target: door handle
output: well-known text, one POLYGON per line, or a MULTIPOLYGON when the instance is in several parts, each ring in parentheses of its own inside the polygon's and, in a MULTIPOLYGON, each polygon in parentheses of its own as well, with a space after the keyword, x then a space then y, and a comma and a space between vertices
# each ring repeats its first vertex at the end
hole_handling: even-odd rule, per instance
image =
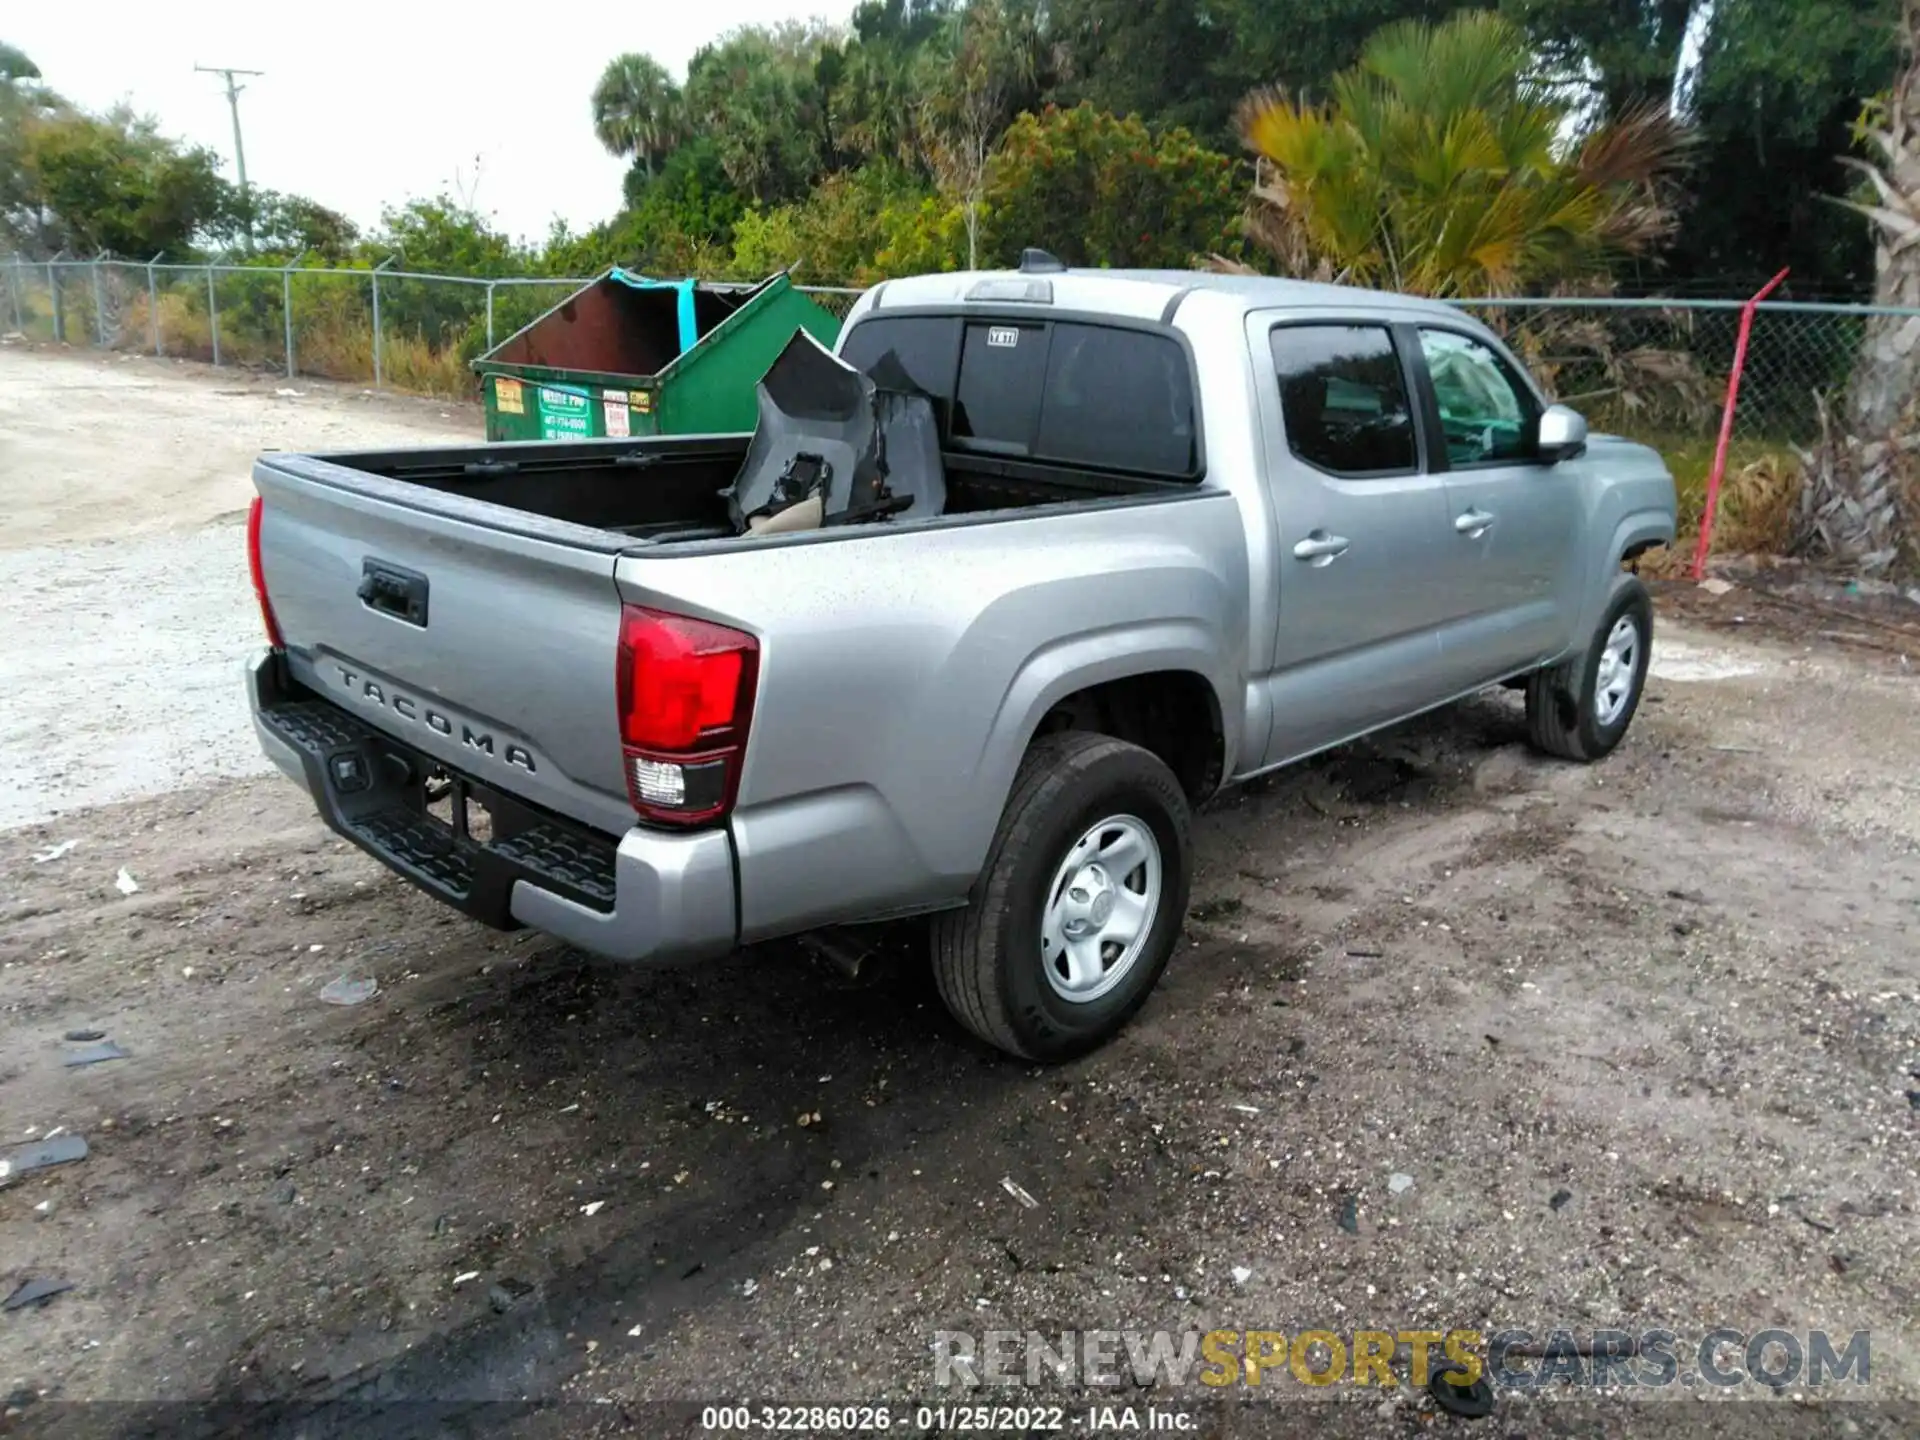
POLYGON ((1454 522, 1454 527, 1457 532, 1471 538, 1478 538, 1486 533, 1493 525, 1496 518, 1494 514, 1474 508, 1457 517, 1454 522))
POLYGON ((1331 535, 1317 528, 1292 548, 1295 558, 1307 561, 1317 567, 1324 567, 1349 548, 1350 542, 1346 537, 1331 535))

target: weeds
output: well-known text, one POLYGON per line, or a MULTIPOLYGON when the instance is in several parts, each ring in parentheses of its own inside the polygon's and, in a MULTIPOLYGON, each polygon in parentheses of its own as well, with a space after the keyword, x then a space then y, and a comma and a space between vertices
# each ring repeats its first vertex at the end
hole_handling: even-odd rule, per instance
MULTIPOLYGON (((1713 540, 1713 554, 1783 553, 1789 541, 1801 486, 1801 463, 1789 445, 1737 438, 1732 442, 1718 500, 1713 540)), ((1673 547, 1648 557, 1641 567, 1657 575, 1675 575, 1690 564, 1703 514, 1715 442, 1713 437, 1650 436, 1643 440, 1661 453, 1674 477, 1677 496, 1677 535, 1673 547)))
MULTIPOLYGON (((348 382, 370 383, 375 376, 368 312, 351 304, 315 304, 300 313, 294 341, 298 373, 348 382)), ((417 335, 389 332, 382 337, 382 382, 399 390, 442 398, 473 398, 476 381, 456 345, 436 347, 417 335)), ((160 343, 167 356, 205 361, 213 360, 212 332, 206 308, 184 293, 169 290, 158 297, 160 343)), ((267 335, 262 328, 238 325, 223 311, 221 318, 221 358, 224 362, 277 368, 284 363, 285 333, 267 335)), ((121 326, 124 348, 145 348, 153 331, 149 299, 143 293, 128 297, 121 326)))

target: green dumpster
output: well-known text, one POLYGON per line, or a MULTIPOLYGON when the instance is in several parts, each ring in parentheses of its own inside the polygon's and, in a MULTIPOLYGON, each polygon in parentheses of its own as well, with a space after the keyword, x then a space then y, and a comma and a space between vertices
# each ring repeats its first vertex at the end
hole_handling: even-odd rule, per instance
POLYGON ((614 267, 472 363, 481 381, 488 442, 750 432, 757 422, 756 384, 799 328, 831 347, 838 336, 840 320, 797 289, 783 271, 753 286, 654 280, 614 267))

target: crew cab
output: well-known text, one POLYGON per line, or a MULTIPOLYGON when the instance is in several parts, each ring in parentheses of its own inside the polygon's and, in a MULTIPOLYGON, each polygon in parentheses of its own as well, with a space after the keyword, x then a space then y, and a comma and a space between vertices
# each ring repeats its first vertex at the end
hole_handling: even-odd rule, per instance
POLYGON ((860 296, 836 344, 839 365, 925 396, 938 420, 939 509, 775 533, 743 532, 722 497, 749 451, 749 435, 508 444, 259 458, 247 542, 268 642, 247 670, 254 720, 265 753, 310 793, 327 824, 418 886, 489 926, 532 926, 605 958, 644 963, 695 962, 778 936, 925 915, 940 992, 964 1026, 1010 1055, 1053 1061, 1101 1044, 1142 1005, 1175 950, 1189 900, 1193 810, 1218 790, 1495 685, 1524 687, 1529 736, 1546 753, 1594 762, 1618 745, 1636 712, 1653 635, 1649 595, 1627 562, 1675 534, 1674 482, 1654 450, 1587 432, 1583 418, 1549 399, 1493 331, 1443 302, 1286 280, 1181 272, 1075 271, 1038 256, 1017 269, 894 279, 860 296))

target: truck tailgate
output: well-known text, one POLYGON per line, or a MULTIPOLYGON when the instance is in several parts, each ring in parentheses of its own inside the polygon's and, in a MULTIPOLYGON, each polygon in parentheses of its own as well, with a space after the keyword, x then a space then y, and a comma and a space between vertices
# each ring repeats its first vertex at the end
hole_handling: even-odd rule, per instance
POLYGON ((614 685, 621 603, 612 572, 622 536, 530 517, 456 496, 441 496, 312 457, 263 457, 253 475, 263 501, 260 534, 261 573, 295 680, 448 767, 612 835, 635 823, 624 780, 614 685))

